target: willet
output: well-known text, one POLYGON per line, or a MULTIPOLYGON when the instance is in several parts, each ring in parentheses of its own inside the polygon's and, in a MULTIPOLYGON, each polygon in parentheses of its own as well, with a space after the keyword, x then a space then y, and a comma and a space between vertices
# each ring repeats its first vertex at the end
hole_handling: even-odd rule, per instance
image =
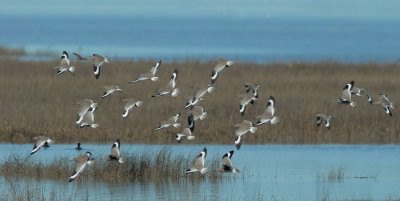
POLYGON ((199 173, 203 174, 207 173, 208 170, 209 169, 204 167, 206 155, 207 155, 207 151, 206 147, 204 147, 202 152, 196 157, 194 165, 187 168, 185 173, 188 174, 196 172, 201 172, 199 173))
POLYGON ((111 85, 109 86, 104 86, 105 91, 106 90, 103 95, 102 98, 104 98, 117 91, 118 92, 122 93, 122 89, 119 88, 119 85, 111 85))
POLYGON ((321 123, 325 121, 325 127, 329 129, 330 129, 330 121, 332 118, 332 116, 323 114, 318 114, 316 115, 317 121, 317 126, 320 126, 321 123))
POLYGON ((105 157, 106 160, 111 161, 117 161, 122 164, 123 163, 127 160, 125 158, 120 156, 120 139, 117 139, 113 144, 111 149, 111 153, 110 155, 105 157))
POLYGON ((94 55, 87 57, 93 62, 94 74, 97 80, 99 78, 100 74, 100 69, 102 65, 106 62, 106 63, 110 63, 110 61, 109 59, 97 54, 92 54, 94 55))
POLYGON ((156 81, 160 78, 155 76, 158 69, 161 64, 161 60, 155 64, 150 70, 148 73, 146 73, 139 75, 139 77, 129 83, 133 83, 146 80, 150 80, 149 79, 153 81, 156 81))
POLYGON ((52 144, 53 142, 49 137, 43 136, 36 136, 38 137, 34 137, 33 140, 35 140, 35 143, 33 147, 33 150, 32 150, 30 155, 32 155, 40 150, 40 148, 46 145, 52 144))
POLYGON ((224 68, 232 66, 235 63, 232 61, 228 61, 228 60, 223 58, 219 58, 219 59, 214 60, 215 65, 211 75, 211 84, 214 84, 217 79, 219 74, 224 68))
POLYGON ((257 126, 270 122, 271 124, 272 125, 280 122, 279 118, 278 116, 274 116, 275 112, 275 100, 273 96, 270 96, 270 97, 266 105, 266 109, 265 109, 263 114, 256 117, 259 119, 257 123, 256 124, 257 126))
POLYGON ((247 120, 245 120, 240 124, 233 125, 235 126, 233 127, 237 129, 234 132, 235 136, 235 143, 237 150, 239 150, 241 146, 242 142, 242 136, 246 134, 250 131, 251 133, 255 133, 257 131, 257 127, 251 122, 247 120))
POLYGON ((82 155, 77 158, 72 159, 75 161, 76 161, 75 167, 73 172, 69 180, 69 182, 71 182, 76 179, 79 175, 81 173, 82 173, 87 164, 91 165, 92 164, 95 162, 94 159, 91 158, 92 154, 91 152, 86 152, 86 153, 82 155))
POLYGON ((143 103, 143 101, 141 101, 135 98, 126 98, 128 99, 123 99, 123 103, 124 101, 125 103, 124 109, 122 115, 123 118, 127 118, 128 115, 131 110, 136 106, 136 107, 140 107, 143 103))
POLYGON ((180 127, 180 123, 177 123, 178 120, 180 116, 180 113, 177 114, 171 117, 167 120, 166 121, 162 121, 160 124, 154 131, 169 127, 170 126, 174 126, 172 127, 178 128, 180 127))
POLYGON ((220 172, 230 172, 237 173, 241 172, 239 170, 232 167, 232 165, 231 158, 234 152, 232 149, 231 151, 230 151, 223 155, 222 160, 222 167, 217 168, 216 170, 220 172))
POLYGON ((170 79, 166 86, 163 88, 159 90, 157 94, 152 96, 152 97, 161 96, 169 94, 171 94, 172 97, 175 97, 179 95, 179 89, 174 87, 176 87, 176 80, 178 75, 178 71, 179 70, 175 69, 173 74, 172 74, 170 79))

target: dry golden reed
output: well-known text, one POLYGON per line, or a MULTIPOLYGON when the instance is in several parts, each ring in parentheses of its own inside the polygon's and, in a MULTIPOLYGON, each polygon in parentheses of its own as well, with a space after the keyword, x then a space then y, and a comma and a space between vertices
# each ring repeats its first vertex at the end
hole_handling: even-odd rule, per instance
MULTIPOLYGON (((67 72, 58 77, 53 67, 59 64, 57 57, 51 61, 23 61, 4 58, 0 62, 0 142, 30 143, 32 137, 39 135, 47 135, 58 143, 80 142, 107 142, 120 138, 128 143, 146 143, 165 144, 176 143, 175 134, 184 128, 169 128, 153 132, 160 122, 179 112, 182 113, 181 122, 183 126, 187 125, 188 109, 184 109, 186 101, 185 96, 191 96, 195 92, 194 85, 210 83, 210 77, 213 67, 212 63, 199 61, 163 62, 158 71, 159 81, 153 82, 149 80, 132 84, 127 84, 140 74, 148 71, 156 61, 141 60, 135 61, 123 61, 113 60, 103 66, 100 78, 96 81, 91 63, 71 61, 77 68, 75 77, 67 72), (101 126, 97 129, 88 128, 78 129, 74 126, 78 107, 73 103, 86 98, 94 99, 100 106, 96 113, 95 122, 101 126), (181 95, 175 98, 168 96, 152 98, 159 88, 164 87, 176 67, 179 71, 177 86, 181 91, 181 95), (134 97, 145 102, 142 107, 133 109, 126 121, 122 121, 123 98, 134 97), (117 93, 102 99, 104 85, 119 84, 124 93, 117 93)), ((353 97, 359 104, 357 108, 332 103, 341 95, 341 90, 349 81, 354 80, 357 87, 365 88, 371 91, 373 98, 377 99, 379 93, 387 93, 395 104, 400 98, 400 67, 395 63, 378 64, 374 63, 354 64, 345 64, 328 61, 315 63, 301 62, 260 64, 252 63, 238 63, 222 72, 215 84, 216 91, 206 95, 200 104, 209 113, 205 120, 196 122, 194 134, 197 140, 182 143, 233 143, 234 137, 232 124, 241 123, 244 119, 256 122, 256 116, 262 114, 269 96, 274 96, 276 101, 276 113, 282 121, 277 125, 262 125, 255 134, 248 134, 244 139, 244 143, 314 144, 319 143, 341 143, 348 144, 371 143, 399 143, 399 113, 394 109, 392 118, 386 115, 383 109, 369 104, 365 97, 353 97), (239 112, 239 94, 245 93, 244 82, 253 82, 260 85, 259 98, 254 105, 249 105, 243 119, 239 112), (316 113, 325 113, 333 116, 331 131, 316 125, 316 113)))
MULTIPOLYGON (((132 182, 136 181, 145 182, 164 182, 166 181, 179 182, 183 179, 187 179, 195 182, 207 178, 212 182, 216 182, 222 178, 227 177, 222 174, 214 171, 221 162, 220 156, 209 156, 205 163, 210 171, 205 175, 196 174, 188 175, 184 173, 187 167, 193 164, 196 155, 192 155, 175 154, 169 147, 165 147, 157 151, 144 151, 144 153, 124 154, 128 160, 123 164, 113 161, 108 161, 100 156, 95 156, 95 164, 86 167, 82 175, 79 176, 76 182, 84 180, 108 182, 112 183, 117 182, 132 182)), ((67 183, 75 166, 75 162, 70 158, 63 156, 56 158, 45 163, 36 161, 29 157, 9 155, 0 166, 0 175, 7 179, 18 178, 50 179, 53 180, 63 180, 67 183)))

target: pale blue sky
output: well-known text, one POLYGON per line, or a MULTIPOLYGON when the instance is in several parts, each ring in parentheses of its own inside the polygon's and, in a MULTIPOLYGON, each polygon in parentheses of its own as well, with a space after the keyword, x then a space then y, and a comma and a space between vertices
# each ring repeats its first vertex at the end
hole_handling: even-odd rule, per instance
POLYGON ((212 0, 201 0, 197 1, 181 0, 139 0, 135 1, 119 0, 73 0, 65 1, 43 0, 28 1, 24 0, 0 0, 0 13, 8 15, 21 15, 64 16, 83 16, 87 15, 96 16, 144 16, 167 17, 212 17, 247 18, 295 18, 344 19, 387 19, 400 20, 400 12, 397 11, 400 7, 400 1, 396 0, 292 0, 232 0, 228 1, 212 0))

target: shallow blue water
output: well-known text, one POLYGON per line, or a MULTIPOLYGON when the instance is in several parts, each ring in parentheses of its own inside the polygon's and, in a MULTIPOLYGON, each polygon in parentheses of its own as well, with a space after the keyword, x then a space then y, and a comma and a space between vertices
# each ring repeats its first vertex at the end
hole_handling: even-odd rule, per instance
MULTIPOLYGON (((227 175, 232 179, 223 179, 216 184, 207 179, 195 183, 187 179, 179 183, 170 182, 162 183, 136 183, 121 184, 91 183, 69 184, 65 181, 40 181, 46 192, 55 191, 67 197, 72 195, 86 197, 87 192, 91 199, 124 199, 133 197, 138 200, 161 200, 170 199, 175 200, 179 199, 184 200, 190 199, 195 200, 203 198, 219 200, 229 198, 236 200, 244 200, 261 198, 265 200, 321 200, 325 198, 329 200, 357 199, 386 200, 400 197, 400 192, 398 188, 400 184, 400 146, 394 145, 383 145, 379 146, 369 145, 244 145, 239 151, 235 151, 232 161, 234 166, 243 172, 235 175, 227 175), (328 179, 331 169, 336 172, 341 168, 345 169, 342 181, 328 179)), ((79 152, 74 149, 76 145, 54 144, 50 148, 41 150, 32 156, 44 162, 48 158, 52 158, 61 155, 73 158, 88 150, 92 152, 95 158, 100 159, 109 154, 111 145, 104 145, 82 144, 83 150, 79 152)), ((216 155, 221 156, 226 152, 234 148, 232 145, 169 145, 174 153, 186 152, 194 157, 206 146, 208 150, 208 161, 216 155)), ((11 153, 25 155, 29 155, 32 148, 31 144, 23 145, 1 144, 0 149, 0 156, 2 160, 11 153)), ((125 153, 142 152, 146 150, 160 150, 164 145, 127 145, 121 144, 121 152, 125 153)), ((36 184, 37 180, 22 180, 17 182, 22 186, 30 184, 36 184)), ((7 192, 0 193, 5 196, 7 192)), ((5 183, 4 178, 0 182, 5 183)))
POLYGON ((400 51, 400 24, 398 20, 365 19, 307 19, 285 18, 231 18, 227 17, 211 18, 206 16, 202 17, 162 17, 142 16, 126 17, 116 16, 112 17, 92 16, 69 16, 68 18, 55 16, 28 16, 0 15, 0 24, 6 28, 0 29, 0 45, 11 47, 24 47, 28 52, 47 51, 58 54, 64 50, 71 52, 79 52, 85 56, 94 53, 125 59, 162 59, 168 61, 176 59, 180 60, 188 58, 206 60, 217 57, 226 57, 234 60, 260 62, 269 62, 298 60, 303 61, 336 60, 344 62, 365 62, 369 61, 384 62, 392 62, 396 60, 400 51))

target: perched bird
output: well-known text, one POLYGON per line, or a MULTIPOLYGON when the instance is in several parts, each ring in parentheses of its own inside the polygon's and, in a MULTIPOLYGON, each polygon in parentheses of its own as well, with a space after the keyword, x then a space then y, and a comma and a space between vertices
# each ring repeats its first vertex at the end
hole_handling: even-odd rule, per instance
POLYGON ((255 133, 257 131, 257 127, 251 122, 247 120, 245 120, 240 124, 233 125, 235 126, 233 127, 237 129, 234 132, 235 136, 235 143, 237 150, 239 150, 241 146, 242 142, 242 136, 246 134, 250 131, 251 133, 255 133))
POLYGON ((125 103, 124 109, 122 115, 123 118, 127 118, 130 111, 136 106, 136 107, 140 107, 143 103, 143 101, 141 101, 135 98, 127 98, 122 100, 124 101, 122 102, 126 102, 125 103))
POLYGON ((78 142, 77 145, 77 147, 75 149, 79 151, 82 149, 80 145, 82 144, 78 142))
POLYGON ((258 90, 260 87, 261 86, 253 83, 245 83, 245 88, 247 93, 251 91, 250 90, 253 92, 253 96, 257 98, 258 98, 258 90))
POLYGON ((171 94, 172 97, 175 97, 179 95, 179 89, 174 87, 176 87, 176 80, 178 75, 178 71, 179 70, 175 69, 173 74, 172 74, 170 79, 166 86, 163 88, 159 90, 157 94, 152 96, 152 97, 161 96, 169 94, 171 94))
POLYGON ((229 61, 223 58, 219 58, 219 59, 214 60, 215 66, 214 65, 214 70, 212 71, 211 80, 211 84, 214 84, 217 79, 219 74, 224 68, 232 66, 234 63, 233 61, 229 61))
POLYGON ((77 57, 77 60, 87 60, 87 59, 76 53, 72 53, 77 57))
POLYGON ((229 172, 238 173, 240 172, 239 170, 232 167, 232 165, 231 158, 234 152, 232 149, 231 151, 230 151, 223 155, 222 160, 222 167, 217 168, 216 170, 220 172, 226 172, 231 173, 229 172))
POLYGON ((32 155, 40 150, 40 148, 45 146, 45 145, 49 146, 48 145, 53 143, 53 142, 49 137, 43 136, 36 136, 38 137, 34 137, 33 140, 35 140, 35 143, 33 147, 33 150, 32 150, 30 155, 32 155))
POLYGON ((77 178, 83 171, 87 164, 89 164, 90 165, 95 163, 94 159, 91 158, 92 154, 91 152, 86 152, 85 154, 81 155, 77 158, 72 159, 75 161, 76 161, 75 167, 73 172, 69 180, 69 182, 71 182, 77 178))
POLYGON ((187 168, 185 173, 188 174, 196 172, 201 172, 199 173, 203 174, 207 173, 208 170, 209 169, 204 167, 205 159, 207 154, 207 150, 206 147, 204 147, 202 152, 196 157, 194 165, 187 168))
POLYGON ((214 91, 214 87, 211 85, 197 85, 194 87, 198 89, 197 90, 193 97, 192 96, 188 97, 188 100, 186 104, 185 108, 192 107, 200 101, 204 95, 208 92, 208 93, 212 93, 214 91))
POLYGON ((117 91, 118 92, 122 93, 122 89, 119 88, 119 85, 111 85, 109 86, 104 86, 105 91, 106 90, 103 95, 102 98, 104 98, 117 91))
POLYGON ((87 57, 93 62, 94 74, 97 80, 99 78, 100 74, 100 70, 101 66, 105 63, 103 62, 110 63, 110 61, 109 59, 97 54, 92 54, 94 55, 87 57))
POLYGON ((257 98, 251 94, 241 94, 240 96, 239 94, 240 100, 240 107, 239 109, 241 116, 244 116, 245 111, 246 107, 249 103, 252 104, 254 104, 254 101, 258 99, 257 98))
POLYGON ((83 115, 83 119, 80 125, 80 128, 89 127, 94 128, 98 128, 99 126, 99 124, 95 124, 94 121, 94 113, 95 109, 91 108, 85 113, 87 114, 83 115))
POLYGON ((354 81, 351 81, 347 84, 346 84, 342 91, 342 94, 340 98, 336 101, 337 103, 351 105, 349 106, 356 107, 357 105, 357 103, 352 101, 351 98, 352 94, 351 92, 354 85, 354 81))
POLYGON ((257 126, 270 122, 271 124, 272 125, 280 122, 280 121, 278 116, 274 116, 275 114, 275 100, 273 96, 270 96, 270 97, 266 105, 266 109, 265 109, 263 114, 258 116, 257 115, 257 119, 259 119, 256 124, 256 126, 257 126))
POLYGON ((181 114, 179 113, 171 117, 167 120, 166 121, 162 121, 160 124, 154 131, 169 127, 170 126, 172 126, 176 128, 179 128, 181 124, 177 122, 181 114))
POLYGON ((139 77, 129 83, 133 83, 146 80, 150 80, 149 79, 153 81, 156 81, 160 78, 155 76, 158 69, 161 64, 161 60, 155 64, 150 70, 148 73, 143 74, 139 75, 139 77))
POLYGON ((117 139, 113 144, 111 149, 111 153, 110 155, 105 157, 106 160, 111 161, 117 161, 122 164, 123 163, 127 160, 125 158, 120 156, 120 139, 117 139))
POLYGON ((98 103, 95 103, 93 100, 89 99, 85 99, 83 100, 78 102, 75 104, 80 106, 78 111, 76 123, 77 127, 79 127, 83 120, 85 115, 89 110, 94 112, 98 106, 98 103))
POLYGON ((74 66, 70 66, 70 61, 68 57, 68 53, 65 51, 63 51, 63 53, 61 57, 60 64, 59 66, 54 67, 54 69, 57 69, 57 75, 59 75, 66 71, 68 71, 74 76, 75 76, 73 72, 75 72, 76 68, 74 66))
POLYGON ((194 132, 194 127, 195 123, 194 119, 193 114, 192 114, 188 116, 188 128, 186 128, 180 133, 178 133, 175 135, 176 139, 178 142, 179 143, 181 142, 183 138, 185 138, 189 140, 194 140, 195 138, 196 137, 192 135, 192 132, 194 132))
POLYGON ((199 106, 193 106, 195 107, 191 108, 190 112, 194 117, 194 121, 196 121, 200 119, 201 120, 205 119, 207 115, 207 112, 204 112, 204 111, 203 107, 199 106))
POLYGON ((382 93, 378 95, 380 96, 380 97, 378 101, 374 101, 372 104, 382 107, 389 116, 392 116, 392 114, 390 110, 390 108, 394 109, 395 107, 393 103, 391 102, 390 101, 387 95, 382 93))
POLYGON ((325 122, 325 127, 329 129, 330 129, 330 121, 332 118, 332 116, 323 114, 318 114, 316 115, 317 121, 317 126, 320 126, 322 122, 326 121, 325 122))

